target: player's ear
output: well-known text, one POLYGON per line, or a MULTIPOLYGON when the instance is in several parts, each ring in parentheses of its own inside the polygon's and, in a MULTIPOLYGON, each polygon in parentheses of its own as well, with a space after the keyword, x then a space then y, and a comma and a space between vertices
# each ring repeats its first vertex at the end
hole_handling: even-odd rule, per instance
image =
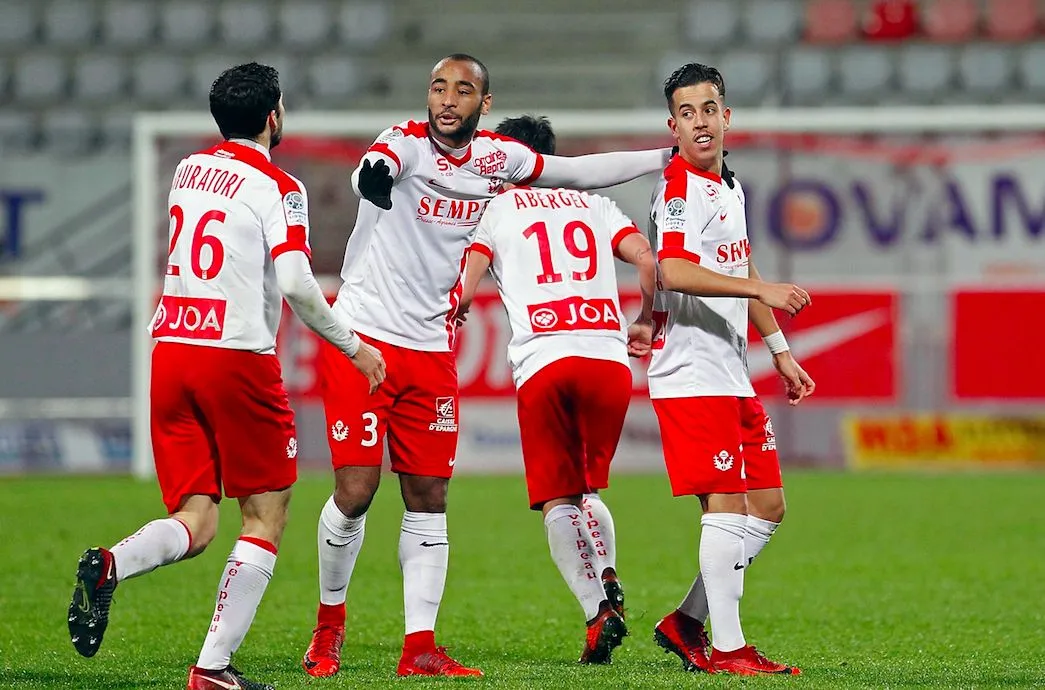
POLYGON ((667 121, 667 125, 673 136, 677 142, 679 138, 677 123, 674 117, 669 117, 667 121))
POLYGON ((731 108, 725 107, 723 114, 723 123, 724 121, 723 131, 729 131, 731 124, 731 108))
POLYGON ((488 115, 492 105, 492 94, 488 93, 482 97, 480 111, 480 115, 488 115))
POLYGON ((266 127, 270 133, 276 132, 278 128, 278 122, 279 120, 277 111, 273 110, 268 114, 266 122, 266 127))

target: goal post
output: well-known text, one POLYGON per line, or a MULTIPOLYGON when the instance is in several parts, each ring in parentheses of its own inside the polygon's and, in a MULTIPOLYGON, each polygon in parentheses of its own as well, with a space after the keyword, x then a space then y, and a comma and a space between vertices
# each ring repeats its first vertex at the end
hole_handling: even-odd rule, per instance
MULTIPOLYGON (((949 195, 952 176, 959 184, 978 185, 979 173, 962 167, 962 155, 1015 160, 1016 186, 1044 174, 1045 109, 1035 106, 997 106, 987 116, 981 106, 865 107, 861 108, 753 108, 734 111, 727 147, 734 154, 728 161, 745 185, 753 245, 757 246, 764 275, 800 277, 811 284, 854 290, 862 286, 911 288, 915 283, 937 294, 956 284, 982 284, 1000 279, 1041 285, 1045 270, 1019 251, 1036 247, 1045 217, 1045 196, 1031 194, 1027 186, 1011 191, 1000 167, 996 193, 1024 196, 983 201, 980 187, 966 199, 969 224, 994 224, 989 232, 1009 233, 1014 240, 1006 245, 1026 266, 1005 275, 1005 250, 990 254, 997 260, 974 259, 945 234, 929 236, 952 219, 938 219, 932 206, 949 195), (929 192, 912 202, 897 180, 929 192), (1024 217, 1030 229, 1022 236, 1005 220, 1024 217), (919 151, 943 151, 943 155, 919 155, 919 151), (829 136, 829 145, 808 146, 829 136), (810 171, 826 165, 819 179, 810 171), (989 213, 1002 214, 1001 220, 984 218, 989 213), (810 184, 787 184, 799 178, 810 184)), ((137 113, 132 144, 133 205, 132 430, 134 474, 146 478, 153 473, 149 426, 149 369, 152 343, 148 330, 160 288, 167 185, 177 160, 219 137, 210 115, 202 112, 137 113)), ((424 118, 424 112, 289 112, 284 143, 275 158, 302 179, 310 191, 312 217, 323 216, 328 197, 337 205, 317 272, 335 276, 353 218, 348 177, 362 150, 384 129, 403 120, 424 118)), ((670 145, 665 108, 641 110, 537 111, 551 119, 563 155, 670 145)), ((926 394, 924 380, 892 391, 881 400, 839 390, 835 406, 823 402, 823 424, 815 433, 827 440, 847 409, 878 407, 884 400, 896 407, 946 407, 954 405, 937 370, 926 394)), ((926 361, 947 335, 947 324, 937 321, 933 342, 898 342, 896 381, 903 363, 912 377, 910 363, 926 361)), ((646 179, 606 192, 642 225, 652 180, 646 179)), ((908 316, 897 328, 898 338, 910 340, 915 316, 908 316)), ((494 113, 482 121, 489 128, 509 113, 494 113)), ((940 305, 927 302, 913 307, 929 315, 940 305)), ((837 439, 824 441, 831 453, 840 453, 837 439)))

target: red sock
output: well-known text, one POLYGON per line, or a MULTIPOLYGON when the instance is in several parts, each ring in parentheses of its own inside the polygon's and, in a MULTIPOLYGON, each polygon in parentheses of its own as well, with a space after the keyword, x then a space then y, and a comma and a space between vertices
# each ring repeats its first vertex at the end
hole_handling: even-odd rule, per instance
POLYGON ((346 608, 344 604, 327 605, 320 603, 317 615, 317 621, 318 625, 323 626, 344 627, 346 616, 346 608))
POLYGON ((434 631, 419 631, 405 635, 403 650, 404 654, 416 655, 435 650, 435 644, 434 631))

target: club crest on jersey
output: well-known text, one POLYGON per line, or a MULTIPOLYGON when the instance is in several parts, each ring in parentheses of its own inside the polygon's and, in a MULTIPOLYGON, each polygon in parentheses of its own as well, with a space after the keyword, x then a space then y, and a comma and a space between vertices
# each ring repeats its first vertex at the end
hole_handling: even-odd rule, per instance
POLYGON ((473 167, 483 176, 493 175, 499 171, 505 169, 508 157, 504 151, 499 150, 495 150, 483 156, 476 157, 472 162, 473 167))
POLYGON ((733 468, 734 462, 734 456, 724 449, 713 457, 715 468, 721 471, 727 471, 733 468))
POLYGON ((504 181, 500 178, 496 177, 491 177, 488 182, 488 193, 493 194, 497 194, 501 192, 503 188, 504 181))
POLYGON ((331 436, 334 441, 341 442, 347 439, 349 432, 348 426, 344 424, 342 420, 337 420, 331 428, 331 436))
POLYGON ((286 219, 288 226, 303 225, 307 225, 307 211, 304 197, 301 192, 295 191, 286 194, 283 198, 283 206, 286 219))
POLYGON ((288 442, 286 449, 286 454, 288 459, 293 459, 297 457, 298 451, 298 443, 296 437, 291 437, 288 442))
POLYGON ((445 397, 436 397, 435 402, 436 421, 429 425, 429 431, 456 432, 458 429, 456 415, 456 402, 453 396, 447 396, 445 397))
POLYGON ((772 420, 767 417, 764 427, 764 430, 766 438, 762 446, 762 451, 777 450, 776 442, 772 420))

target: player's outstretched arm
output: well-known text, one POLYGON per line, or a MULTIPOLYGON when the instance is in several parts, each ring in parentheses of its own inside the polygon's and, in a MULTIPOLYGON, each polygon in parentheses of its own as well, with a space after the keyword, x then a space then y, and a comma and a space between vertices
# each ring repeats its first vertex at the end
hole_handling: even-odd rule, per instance
POLYGON ((575 157, 543 156, 543 167, 535 183, 545 187, 563 187, 588 190, 614 186, 663 169, 670 160, 670 149, 627 151, 583 155, 575 157))
POLYGON ((275 257, 274 264, 278 285, 289 306, 306 326, 350 357, 355 365, 369 380, 372 393, 385 378, 385 363, 379 351, 360 340, 358 336, 339 319, 327 302, 312 272, 308 258, 303 252, 289 251, 275 257))
MULTIPOLYGON (((815 383, 794 358, 771 308, 757 299, 750 299, 749 304, 749 319, 758 331, 773 357, 774 365, 785 384, 786 391, 791 405, 797 405, 806 397, 812 395, 815 389, 815 383)), ((749 266, 749 275, 753 279, 761 282, 761 275, 752 261, 749 266)), ((811 304, 811 298, 807 304, 811 304)))

